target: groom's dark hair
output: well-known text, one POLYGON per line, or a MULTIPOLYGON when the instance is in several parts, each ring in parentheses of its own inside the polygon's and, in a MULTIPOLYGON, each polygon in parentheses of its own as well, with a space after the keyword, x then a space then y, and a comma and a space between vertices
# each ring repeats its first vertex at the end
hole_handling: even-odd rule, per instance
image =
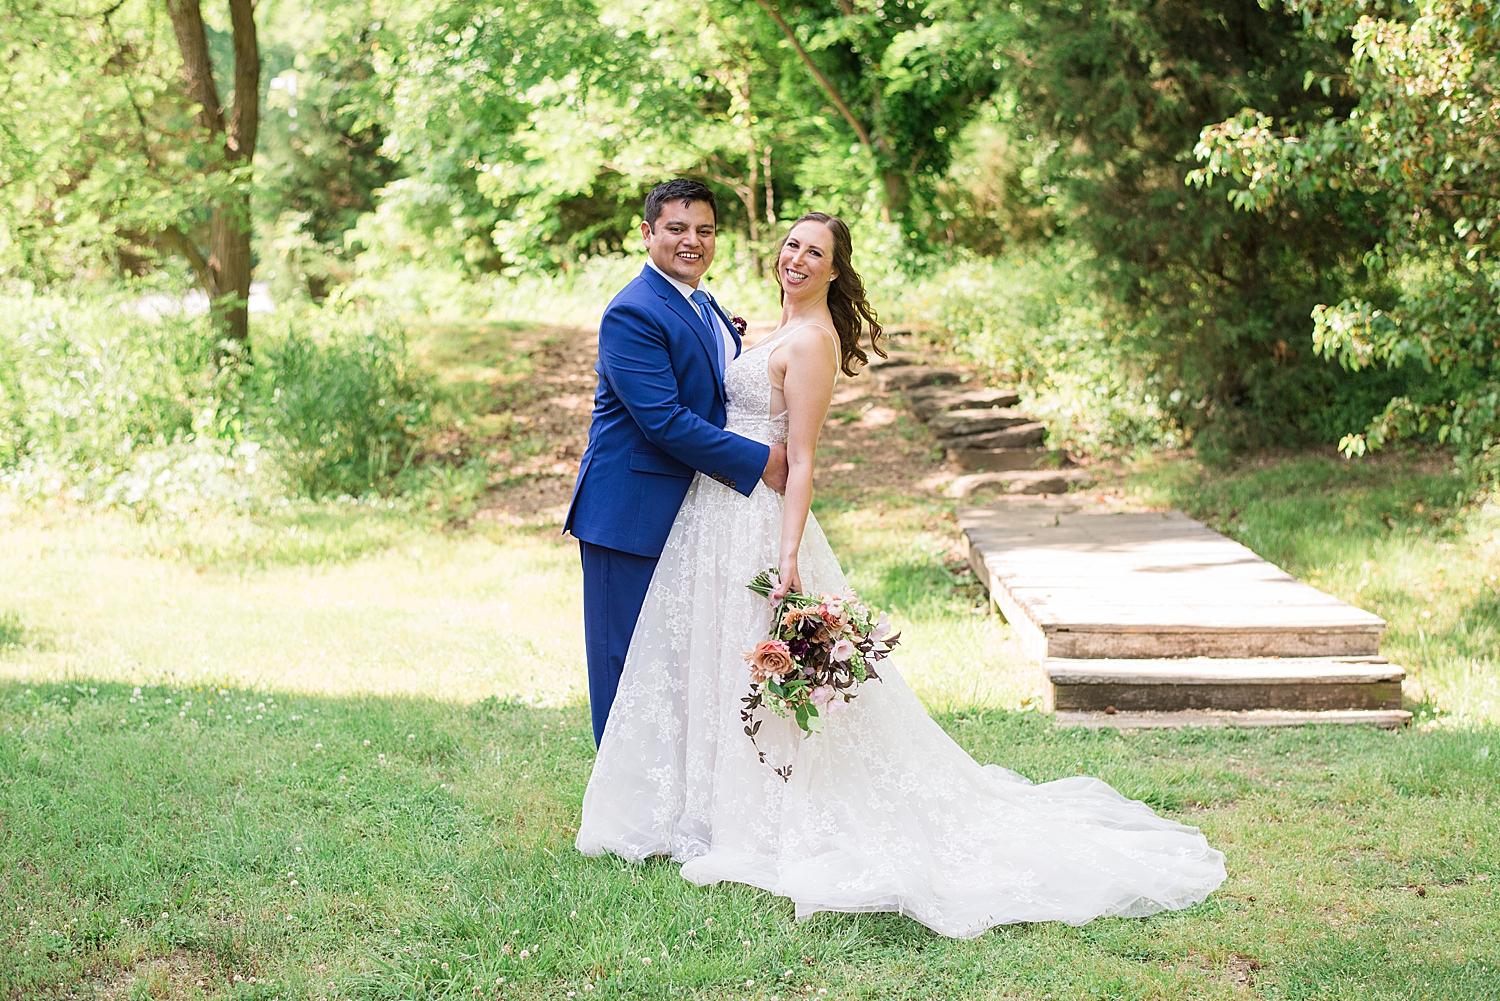
POLYGON ((664 205, 670 202, 681 202, 688 204, 695 202, 705 202, 710 206, 716 225, 718 212, 717 200, 712 190, 702 183, 694 180, 679 178, 661 184, 652 189, 645 198, 644 220, 653 232, 664 205))

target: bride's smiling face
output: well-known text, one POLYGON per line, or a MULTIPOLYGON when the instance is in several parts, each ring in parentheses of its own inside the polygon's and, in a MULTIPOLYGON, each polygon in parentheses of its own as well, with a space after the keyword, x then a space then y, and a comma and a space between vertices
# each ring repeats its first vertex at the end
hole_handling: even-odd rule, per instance
POLYGON ((781 249, 777 270, 777 277, 787 298, 799 301, 810 301, 825 296, 830 282, 837 277, 833 267, 834 237, 827 225, 814 220, 806 220, 796 225, 789 233, 781 249))

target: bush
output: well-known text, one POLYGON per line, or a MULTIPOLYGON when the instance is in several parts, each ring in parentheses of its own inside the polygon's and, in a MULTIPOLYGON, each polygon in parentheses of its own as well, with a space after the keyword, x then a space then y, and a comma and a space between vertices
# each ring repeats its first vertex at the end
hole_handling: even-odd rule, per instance
POLYGON ((314 313, 288 324, 278 337, 263 338, 246 384, 245 410, 252 426, 263 429, 295 490, 306 496, 359 495, 382 486, 410 465, 417 451, 418 438, 430 419, 431 389, 429 380, 411 365, 403 332, 396 327, 347 315, 314 313))
POLYGON ((309 309, 298 317, 256 318, 251 359, 222 369, 214 362, 215 337, 207 317, 183 314, 176 296, 142 294, 139 287, 79 296, 22 295, 0 301, 0 311, 12 319, 0 328, 0 483, 25 496, 63 495, 79 501, 147 510, 177 511, 206 504, 253 504, 285 491, 311 497, 390 490, 395 476, 409 465, 429 419, 430 384, 411 363, 401 331, 347 308, 309 309))
POLYGON ((72 480, 108 478, 126 468, 138 448, 166 446, 192 433, 195 413, 212 402, 219 388, 210 359, 212 336, 205 317, 156 316, 152 298, 114 294, 85 297, 17 297, 5 301, 2 308, 10 320, 0 328, 0 468, 13 468, 25 462, 45 464, 68 473, 72 480))

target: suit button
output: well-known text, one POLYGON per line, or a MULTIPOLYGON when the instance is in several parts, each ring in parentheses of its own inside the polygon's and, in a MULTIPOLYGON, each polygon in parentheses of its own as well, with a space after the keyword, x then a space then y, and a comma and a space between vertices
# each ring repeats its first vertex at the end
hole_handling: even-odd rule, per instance
POLYGON ((736 481, 732 480, 727 481, 727 486, 732 489, 736 489, 736 481))

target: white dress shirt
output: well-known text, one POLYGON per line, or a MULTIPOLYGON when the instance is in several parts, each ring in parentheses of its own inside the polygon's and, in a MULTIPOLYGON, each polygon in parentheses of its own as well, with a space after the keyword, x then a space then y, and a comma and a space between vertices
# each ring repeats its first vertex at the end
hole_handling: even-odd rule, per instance
MULTIPOLYGON (((727 369, 727 362, 736 358, 737 348, 734 336, 720 317, 717 310, 710 308, 710 315, 714 326, 720 334, 723 352, 721 359, 727 369)), ((648 257, 647 262, 649 266, 669 282, 684 298, 694 313, 698 315, 698 307, 692 298, 693 288, 665 273, 648 257)), ((707 292, 707 287, 700 282, 699 289, 707 292)))

